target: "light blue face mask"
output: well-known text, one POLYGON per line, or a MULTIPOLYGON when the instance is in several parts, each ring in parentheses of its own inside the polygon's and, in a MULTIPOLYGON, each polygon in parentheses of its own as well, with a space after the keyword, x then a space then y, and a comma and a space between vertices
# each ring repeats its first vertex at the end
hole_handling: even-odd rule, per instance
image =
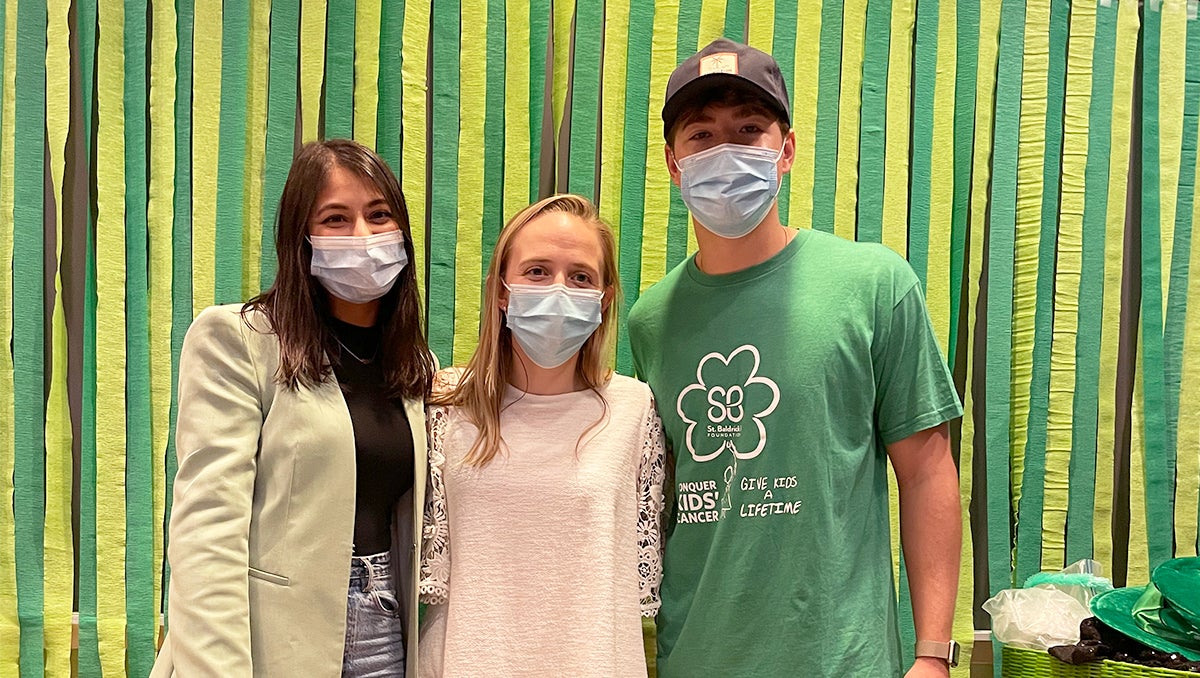
POLYGON ((332 295, 346 301, 354 303, 365 303, 382 297, 390 290, 408 262, 402 231, 397 230, 366 236, 309 236, 312 252, 310 271, 332 295))
POLYGON ((700 225, 720 237, 734 239, 747 235, 762 222, 776 199, 779 189, 777 163, 784 150, 727 143, 716 146, 677 161, 681 174, 682 199, 700 225))
POLYGON ((542 368, 551 369, 562 365, 578 351, 601 323, 601 301, 603 294, 602 290, 569 288, 561 284, 547 285, 504 284, 510 292, 506 314, 506 323, 516 341, 532 361, 542 368))

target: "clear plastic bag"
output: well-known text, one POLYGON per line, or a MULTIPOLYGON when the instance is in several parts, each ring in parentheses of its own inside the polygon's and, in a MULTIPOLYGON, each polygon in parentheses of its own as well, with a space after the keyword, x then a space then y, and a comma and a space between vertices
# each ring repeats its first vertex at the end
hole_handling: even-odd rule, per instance
POLYGON ((1091 615, 1089 604, 1092 597, 1101 591, 1111 589, 1111 582, 1098 575, 1099 563, 1088 560, 1078 562, 1057 573, 1039 573, 1025 582, 1028 588, 1003 590, 983 604, 983 609, 991 615, 993 637, 1002 643, 1018 647, 1043 651, 1055 646, 1077 644, 1080 639, 1080 623, 1091 615))

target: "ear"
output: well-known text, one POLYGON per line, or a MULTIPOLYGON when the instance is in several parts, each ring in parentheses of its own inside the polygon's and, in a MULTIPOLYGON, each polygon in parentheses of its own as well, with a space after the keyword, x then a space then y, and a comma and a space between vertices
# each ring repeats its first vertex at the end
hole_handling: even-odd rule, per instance
MULTIPOLYGON (((509 296, 509 289, 497 280, 498 289, 497 304, 498 309, 503 313, 507 311, 509 296)), ((489 278, 486 284, 491 284, 493 281, 489 278)))
POLYGON ((614 297, 614 288, 610 285, 605 288, 601 301, 602 305, 602 313, 606 313, 614 297))
POLYGON ((795 162, 796 154, 796 139, 794 130, 789 130, 788 134, 784 138, 781 157, 779 163, 779 175, 781 176, 789 172, 795 162))
POLYGON ((673 184, 677 187, 681 187, 681 173, 673 151, 669 145, 664 145, 664 155, 667 167, 673 184))

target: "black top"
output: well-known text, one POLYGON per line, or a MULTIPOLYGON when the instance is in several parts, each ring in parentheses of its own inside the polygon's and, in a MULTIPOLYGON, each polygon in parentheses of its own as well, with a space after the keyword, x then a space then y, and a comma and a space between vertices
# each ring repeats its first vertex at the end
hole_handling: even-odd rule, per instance
POLYGON ((351 417, 355 439, 357 488, 353 552, 357 555, 370 555, 389 551, 391 544, 391 529, 395 506, 400 497, 412 487, 414 476, 414 451, 412 431, 401 398, 389 399, 377 355, 381 333, 378 327, 366 328, 331 319, 329 325, 339 343, 340 357, 334 369, 351 417))

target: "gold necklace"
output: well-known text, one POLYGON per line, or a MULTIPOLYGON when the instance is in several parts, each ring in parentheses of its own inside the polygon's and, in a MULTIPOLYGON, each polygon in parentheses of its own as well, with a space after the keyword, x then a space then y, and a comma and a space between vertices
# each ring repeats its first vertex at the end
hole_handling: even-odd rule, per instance
POLYGON ((364 359, 360 357, 347 346, 335 335, 335 339, 342 349, 348 353, 352 357, 361 364, 365 365, 373 362, 377 356, 378 352, 378 347, 376 348, 376 352, 368 359, 364 359))

